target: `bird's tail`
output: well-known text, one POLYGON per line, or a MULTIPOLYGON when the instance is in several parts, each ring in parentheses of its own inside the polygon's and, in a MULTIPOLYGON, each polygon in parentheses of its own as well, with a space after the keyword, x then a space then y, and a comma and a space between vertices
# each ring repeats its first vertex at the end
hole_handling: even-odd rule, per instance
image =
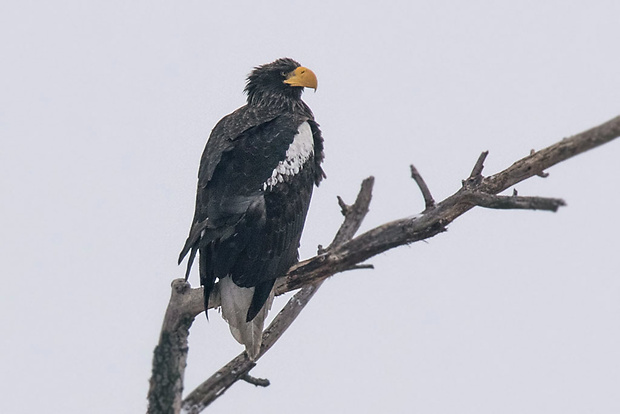
POLYGON ((233 281, 231 277, 223 277, 219 282, 221 297, 222 315, 229 325, 230 330, 233 336, 239 343, 243 344, 250 359, 254 362, 260 351, 264 323, 273 300, 273 291, 271 292, 267 301, 254 318, 248 322, 246 321, 248 313, 254 294, 255 288, 246 288, 237 286, 233 281))

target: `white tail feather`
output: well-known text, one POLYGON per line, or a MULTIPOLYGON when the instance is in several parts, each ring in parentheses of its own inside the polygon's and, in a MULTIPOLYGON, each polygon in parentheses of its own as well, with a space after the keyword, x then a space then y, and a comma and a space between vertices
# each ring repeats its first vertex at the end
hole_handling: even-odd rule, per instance
POLYGON ((231 277, 226 277, 219 280, 221 296, 222 315, 229 325, 230 330, 234 338, 241 344, 245 345, 246 351, 251 360, 255 360, 260 351, 264 322, 273 301, 273 291, 271 292, 267 302, 252 321, 246 323, 247 313, 249 308, 254 294, 254 288, 245 288, 237 286, 233 281, 231 277))

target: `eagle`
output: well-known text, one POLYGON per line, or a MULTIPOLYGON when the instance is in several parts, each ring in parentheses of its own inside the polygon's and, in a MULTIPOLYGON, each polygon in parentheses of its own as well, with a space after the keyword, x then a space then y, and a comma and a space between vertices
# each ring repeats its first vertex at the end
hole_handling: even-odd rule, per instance
POLYGON ((179 257, 179 265, 189 252, 186 274, 186 281, 198 252, 200 281, 204 289, 205 314, 208 307, 209 298, 217 279, 219 283, 222 315, 227 322, 235 339, 244 346, 250 359, 254 360, 260 352, 264 322, 273 298, 273 287, 276 279, 285 275, 290 267, 298 261, 298 249, 314 185, 318 186, 325 175, 321 165, 324 157, 322 134, 311 110, 301 98, 304 88, 317 88, 317 77, 312 71, 290 58, 282 58, 255 68, 248 76, 244 91, 247 95, 247 104, 221 119, 212 130, 201 158, 199 169, 195 211, 189 235, 179 257))

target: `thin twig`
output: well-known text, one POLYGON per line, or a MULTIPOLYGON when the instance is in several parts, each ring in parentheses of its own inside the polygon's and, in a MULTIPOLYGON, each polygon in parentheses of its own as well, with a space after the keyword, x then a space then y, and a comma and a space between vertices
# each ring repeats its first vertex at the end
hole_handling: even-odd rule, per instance
POLYGON ((345 270, 359 270, 374 269, 374 265, 370 264, 358 264, 352 266, 345 270))
POLYGON ((341 212, 343 216, 346 216, 348 214, 350 207, 350 206, 346 204, 340 196, 337 196, 337 199, 338 203, 341 208, 341 212))
POLYGON ((362 182, 359 192, 353 205, 349 206, 343 201, 341 197, 337 197, 343 215, 345 219, 334 238, 332 242, 325 251, 331 250, 335 247, 351 239, 355 235, 368 211, 370 202, 372 197, 372 190, 374 183, 374 177, 370 176, 362 182))
POLYGON ((484 168, 484 161, 485 161, 487 157, 489 152, 485 151, 480 154, 480 155, 476 163, 473 168, 469 178, 472 179, 477 179, 482 177, 482 172, 484 168))
POLYGON ((412 163, 410 166, 411 176, 414 180, 418 186, 423 196, 425 203, 425 208, 424 212, 428 211, 435 207, 435 202, 427 185, 415 166, 412 163))
POLYGON ((270 385, 270 381, 268 379, 262 378, 257 378, 252 376, 248 374, 245 374, 241 379, 244 381, 249 383, 258 387, 267 387, 270 385))
POLYGON ((472 191, 464 193, 469 200, 476 205, 482 207, 496 209, 516 209, 541 210, 557 212, 558 208, 566 205, 564 200, 555 198, 533 197, 509 196, 493 195, 484 193, 477 191, 472 191))

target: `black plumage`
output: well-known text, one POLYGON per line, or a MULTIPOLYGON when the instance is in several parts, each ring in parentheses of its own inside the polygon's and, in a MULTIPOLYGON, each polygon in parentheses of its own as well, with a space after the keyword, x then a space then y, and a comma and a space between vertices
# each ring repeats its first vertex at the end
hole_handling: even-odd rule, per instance
POLYGON ((201 158, 199 171, 195 213, 189 236, 179 258, 179 263, 191 251, 187 269, 188 276, 197 251, 199 254, 200 285, 204 286, 205 308, 216 280, 230 277, 236 286, 255 289, 245 317, 246 322, 252 321, 268 299, 276 278, 282 276, 298 259, 298 247, 314 184, 318 185, 324 176, 320 165, 323 159, 323 138, 310 108, 300 99, 304 86, 316 88, 316 78, 310 70, 302 67, 292 59, 284 58, 256 68, 248 77, 246 89, 247 104, 222 119, 213 129, 201 158))

